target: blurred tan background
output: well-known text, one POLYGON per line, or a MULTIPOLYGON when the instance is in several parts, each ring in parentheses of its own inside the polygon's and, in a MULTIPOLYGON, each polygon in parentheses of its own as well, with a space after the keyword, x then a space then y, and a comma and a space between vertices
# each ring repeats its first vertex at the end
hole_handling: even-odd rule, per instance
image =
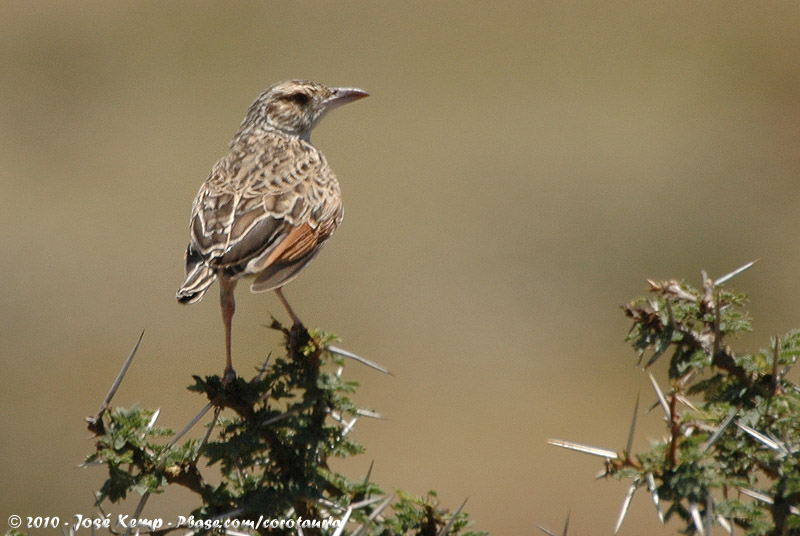
MULTIPOLYGON (((515 2, 492 3, 284 2, 6 2, 0 4, 0 305, 3 433, 0 449, 0 531, 8 515, 91 515, 92 493, 106 478, 102 468, 75 468, 93 448, 82 419, 95 411, 142 328, 145 342, 114 402, 163 408, 160 424, 180 428, 204 403, 185 389, 191 374, 219 374, 223 367, 223 338, 216 288, 198 306, 180 307, 173 298, 181 277, 191 200, 255 97, 271 82, 296 77, 367 89, 373 96, 328 116, 312 136, 342 180, 346 221, 316 261, 286 292, 305 322, 339 333, 343 346, 390 367, 392 378, 352 364, 347 374, 363 383, 356 400, 385 414, 386 421, 362 421, 355 431, 368 453, 339 466, 356 478, 375 460, 374 478, 385 488, 421 494, 434 487, 452 509, 465 500, 477 527, 498 534, 536 534, 536 523, 556 530, 571 511, 571 534, 610 534, 627 485, 592 479, 602 461, 548 446, 544 440, 555 436, 621 450, 638 390, 649 405, 652 391, 623 340, 629 325, 617 306, 646 291, 645 278, 685 278, 696 284, 702 268, 717 277, 755 257, 764 260, 734 282, 750 295, 757 334, 740 342, 743 351, 766 343, 767 337, 800 326, 798 220, 800 193, 800 6, 789 2, 732 7, 731 3, 515 2)), ((233 342, 236 371, 247 375, 278 340, 261 325, 284 313, 274 295, 251 295, 240 286, 233 342)), ((645 493, 636 496, 624 534, 664 534, 645 493)), ((189 514, 188 494, 171 493, 151 499, 145 514, 172 517, 189 514)), ((642 417, 636 449, 661 434, 659 414, 642 417)))

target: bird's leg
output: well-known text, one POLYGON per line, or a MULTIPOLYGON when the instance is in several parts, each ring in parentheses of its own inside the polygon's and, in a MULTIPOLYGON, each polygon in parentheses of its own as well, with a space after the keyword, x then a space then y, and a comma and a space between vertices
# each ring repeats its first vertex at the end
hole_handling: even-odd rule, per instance
POLYGON ((292 350, 292 352, 296 354, 299 347, 307 342, 309 338, 309 334, 299 318, 295 313, 284 296, 281 288, 276 288, 275 292, 288 312, 293 322, 292 328, 289 333, 289 345, 292 350))
POLYGON ((298 326, 302 326, 302 323, 297 315, 296 315, 283 294, 281 288, 276 288, 275 292, 279 298, 289 314, 293 322, 293 327, 298 326))
POLYGON ((231 332, 232 320, 235 310, 234 290, 237 282, 227 277, 224 274, 219 277, 220 287, 220 293, 222 314, 225 331, 226 361, 226 366, 223 378, 223 383, 228 383, 236 378, 236 374, 232 366, 231 347, 231 332))

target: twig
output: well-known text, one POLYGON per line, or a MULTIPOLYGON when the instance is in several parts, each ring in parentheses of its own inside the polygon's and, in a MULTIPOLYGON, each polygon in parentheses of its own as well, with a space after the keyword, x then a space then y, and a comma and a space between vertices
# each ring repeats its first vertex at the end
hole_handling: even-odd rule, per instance
POLYGON ((327 345, 325 350, 354 360, 358 362, 383 373, 391 375, 390 371, 384 367, 374 362, 343 349, 333 346, 327 345))
POLYGON ((90 430, 98 435, 102 435, 104 431, 102 420, 104 414, 107 410, 109 405, 128 369, 136 353, 143 338, 144 332, 143 329, 138 339, 118 374, 95 417, 87 417, 88 427, 90 430))

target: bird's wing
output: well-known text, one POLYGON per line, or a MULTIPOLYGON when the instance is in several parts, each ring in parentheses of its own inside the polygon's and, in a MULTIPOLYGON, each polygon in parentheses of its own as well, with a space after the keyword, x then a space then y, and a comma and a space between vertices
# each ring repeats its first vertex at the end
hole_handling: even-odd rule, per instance
POLYGON ((342 210, 338 182, 321 153, 305 142, 278 141, 261 146, 258 153, 232 153, 217 164, 198 194, 193 207, 191 234, 195 247, 210 266, 224 269, 229 276, 260 274, 275 262, 300 261, 314 251, 333 231, 341 219, 342 210))

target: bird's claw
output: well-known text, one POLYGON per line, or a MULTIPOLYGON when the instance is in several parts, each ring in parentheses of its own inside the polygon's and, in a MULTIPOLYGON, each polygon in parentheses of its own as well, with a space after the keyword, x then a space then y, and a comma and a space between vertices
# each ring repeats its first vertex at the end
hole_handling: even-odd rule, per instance
POLYGON ((310 341, 310 334, 302 323, 298 322, 293 324, 289 332, 289 347, 291 350, 292 355, 300 355, 300 349, 310 341))
POLYGON ((227 368, 225 369, 222 381, 223 386, 227 386, 232 384, 236 379, 236 371, 232 368, 227 368))

